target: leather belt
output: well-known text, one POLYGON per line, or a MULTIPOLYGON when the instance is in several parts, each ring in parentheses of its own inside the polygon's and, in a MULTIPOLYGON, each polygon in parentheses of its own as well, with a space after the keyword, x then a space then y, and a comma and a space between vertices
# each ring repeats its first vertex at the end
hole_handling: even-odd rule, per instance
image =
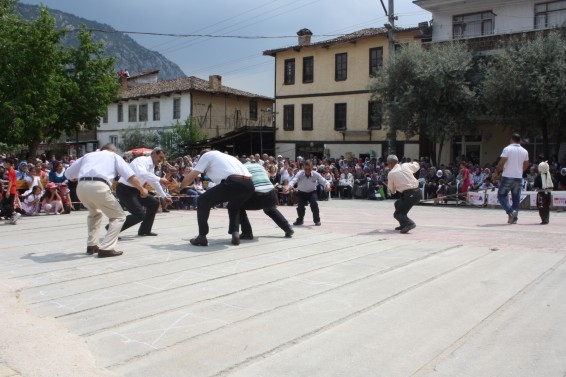
POLYGON ((105 179, 97 177, 83 177, 78 180, 80 181, 96 181, 103 182, 108 185, 108 183, 105 179))
POLYGON ((250 180, 252 179, 251 176, 237 175, 233 174, 235 175, 230 175, 226 178, 229 179, 241 179, 250 180))

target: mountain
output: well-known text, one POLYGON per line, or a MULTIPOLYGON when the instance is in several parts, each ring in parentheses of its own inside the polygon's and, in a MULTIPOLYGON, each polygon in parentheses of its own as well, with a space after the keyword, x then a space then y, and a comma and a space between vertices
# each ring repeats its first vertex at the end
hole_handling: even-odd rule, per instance
MULTIPOLYGON (((179 66, 166 58, 157 52, 149 50, 139 44, 126 34, 117 31, 113 28, 107 25, 75 16, 71 14, 52 9, 48 9, 52 17, 55 17, 57 28, 74 29, 80 29, 84 23, 89 29, 98 30, 102 30, 105 32, 93 31, 93 40, 96 42, 103 42, 105 46, 106 54, 115 58, 115 64, 116 72, 126 68, 131 74, 139 72, 154 70, 159 69, 159 80, 166 80, 186 77, 185 73, 181 70, 179 66)), ((18 3, 17 10, 25 19, 34 19, 38 17, 40 8, 39 6, 18 3)), ((79 45, 75 33, 69 32, 62 42, 66 45, 75 46, 79 45)))

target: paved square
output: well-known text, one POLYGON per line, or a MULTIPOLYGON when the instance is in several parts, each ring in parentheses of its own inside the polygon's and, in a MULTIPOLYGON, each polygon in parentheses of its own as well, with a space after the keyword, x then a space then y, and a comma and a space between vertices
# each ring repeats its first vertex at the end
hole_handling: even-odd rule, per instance
MULTIPOLYGON (((126 231, 118 245, 124 256, 102 259, 86 255, 86 210, 68 215, 24 218, 15 226, 0 224, 2 248, 0 255, 0 322, 0 376, 287 376, 491 376, 566 377, 566 282, 565 213, 552 212, 549 225, 541 226, 537 211, 521 211, 518 225, 507 225, 504 210, 426 205, 414 207, 409 215, 418 227, 405 235, 392 229, 398 225, 392 217, 393 201, 332 200, 320 203, 322 227, 315 227, 308 207, 304 225, 296 228, 291 240, 262 212, 248 212, 256 238, 232 247, 227 231, 228 217, 224 208, 211 211, 209 247, 194 247, 188 241, 197 234, 196 211, 176 211, 158 215, 154 227, 159 237, 137 237, 137 227, 126 231)), ((291 223, 296 219, 296 207, 279 207, 291 223)))

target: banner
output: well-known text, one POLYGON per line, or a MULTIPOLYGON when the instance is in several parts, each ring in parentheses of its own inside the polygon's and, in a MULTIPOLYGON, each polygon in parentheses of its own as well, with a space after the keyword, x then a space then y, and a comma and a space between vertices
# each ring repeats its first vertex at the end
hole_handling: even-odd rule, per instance
POLYGON ((476 205, 484 205, 485 203, 485 192, 468 192, 468 196, 467 200, 469 204, 476 205))
POLYGON ((557 207, 566 207, 566 192, 552 192, 552 206, 557 207))
MULTIPOLYGON (((521 204, 528 196, 529 198, 529 204, 532 208, 536 206, 536 192, 528 191, 526 191, 521 193, 521 204)), ((487 204, 490 205, 500 205, 497 196, 497 190, 493 191, 488 192, 487 204)), ((508 197, 509 203, 512 204, 511 195, 509 192, 508 197)))

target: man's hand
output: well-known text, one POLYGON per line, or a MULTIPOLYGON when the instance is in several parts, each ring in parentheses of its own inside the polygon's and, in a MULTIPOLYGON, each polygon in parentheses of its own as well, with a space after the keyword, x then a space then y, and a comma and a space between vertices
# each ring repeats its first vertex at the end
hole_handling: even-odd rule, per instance
POLYGON ((6 198, 10 198, 10 194, 11 195, 9 191, 7 192, 6 193, 6 198))
POLYGON ((173 201, 170 197, 166 197, 165 200, 166 204, 169 205, 173 203, 173 201))
POLYGON ((169 184, 169 180, 166 178, 160 178, 160 181, 159 179, 160 184, 164 185, 168 185, 169 184))
POLYGON ((330 192, 331 190, 331 185, 327 184, 325 188, 326 192, 330 192))
POLYGON ((145 198, 147 197, 149 193, 147 189, 146 188, 142 188, 142 190, 140 190, 140 196, 141 198, 145 198))

